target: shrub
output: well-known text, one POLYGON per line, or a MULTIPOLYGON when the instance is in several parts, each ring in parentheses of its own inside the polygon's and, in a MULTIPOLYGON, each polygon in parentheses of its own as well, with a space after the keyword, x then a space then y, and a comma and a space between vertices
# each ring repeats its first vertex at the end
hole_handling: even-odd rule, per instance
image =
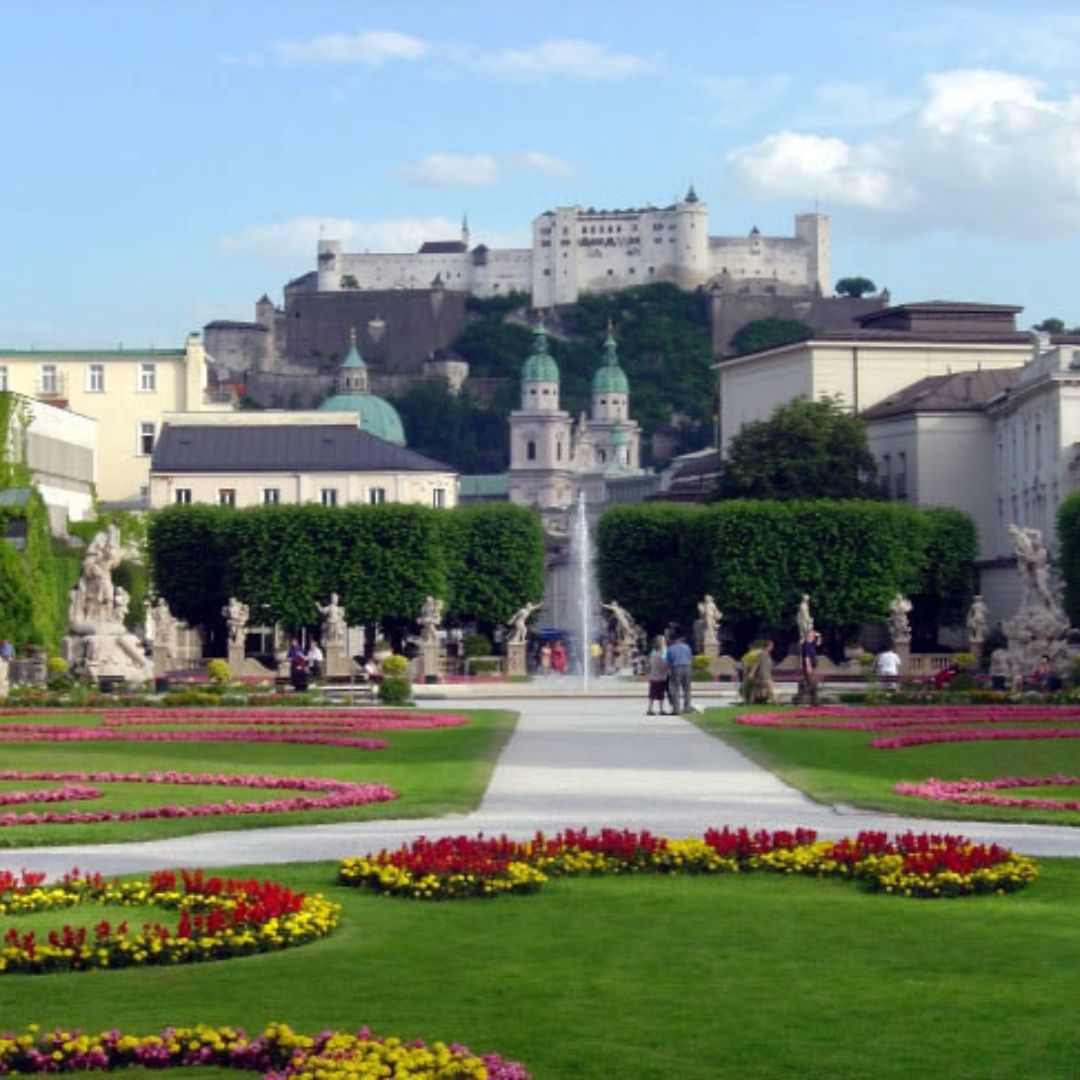
POLYGON ((469 672, 474 675, 498 674, 501 670, 501 665, 499 660, 488 657, 484 657, 475 660, 471 660, 468 666, 469 672))
POLYGON ((229 666, 226 660, 219 658, 215 658, 208 661, 206 670, 208 678, 214 683, 219 685, 226 684, 230 678, 230 671, 229 666))
POLYGON ((468 635, 463 639, 463 654, 466 658, 483 657, 491 656, 493 652, 493 645, 491 641, 486 635, 477 633, 468 635))
POLYGON ((408 660, 403 656, 399 654, 393 654, 385 659, 382 664, 382 669, 384 676, 391 678, 403 678, 407 675, 408 669, 408 660))
POLYGON ((49 674, 57 676, 66 675, 68 671, 68 663, 63 657, 57 656, 48 657, 47 666, 49 674))
POLYGON ((411 684, 407 678, 399 677, 384 677, 379 685, 378 694, 380 702, 385 705, 399 705, 409 703, 411 699, 411 684))
POLYGON ((695 655, 692 659, 692 666, 691 677, 692 681, 711 681, 713 676, 711 666, 710 657, 703 655, 695 655))
POLYGON ((960 672, 966 672, 973 671, 977 666, 977 661, 975 655, 969 652, 960 652, 953 655, 952 660, 953 666, 960 672))

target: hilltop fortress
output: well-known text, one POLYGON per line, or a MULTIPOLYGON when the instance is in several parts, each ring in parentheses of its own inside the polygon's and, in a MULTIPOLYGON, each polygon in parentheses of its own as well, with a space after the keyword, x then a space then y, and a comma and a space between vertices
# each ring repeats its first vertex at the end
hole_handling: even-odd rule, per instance
POLYGON ((534 309, 575 303, 581 294, 607 292, 660 281, 671 282, 686 290, 696 289, 722 278, 773 285, 779 294, 827 295, 831 292, 828 219, 822 214, 798 214, 793 237, 765 237, 755 228, 745 237, 710 237, 707 206, 691 188, 684 199, 670 206, 620 210, 597 210, 572 206, 546 211, 533 220, 531 248, 498 250, 480 244, 470 249, 469 227, 464 222, 460 239, 425 242, 415 254, 346 253, 339 240, 325 239, 319 242, 315 290, 323 292, 441 287, 487 298, 515 290, 531 293, 534 309))
POLYGON ((447 351, 465 327, 469 297, 491 298, 515 292, 529 293, 534 310, 573 304, 579 297, 661 282, 707 293, 715 352, 723 355, 735 329, 754 318, 773 317, 799 319, 822 329, 850 323, 851 316, 881 302, 832 298, 828 217, 818 213, 796 215, 793 236, 763 236, 755 226, 743 237, 709 236, 708 206, 690 189, 683 199, 669 206, 607 211, 570 205, 543 212, 533 220, 530 248, 498 249, 471 243, 467 221, 458 238, 428 240, 414 253, 346 252, 340 240, 327 237, 318 241, 316 267, 284 285, 281 307, 264 295, 256 304, 254 322, 219 320, 205 325, 205 342, 219 380, 244 385, 249 396, 263 404, 295 407, 316 404, 329 392, 351 328, 355 328, 360 352, 373 367, 372 377, 380 392, 392 396, 419 378, 441 374, 457 386, 465 372, 447 351))

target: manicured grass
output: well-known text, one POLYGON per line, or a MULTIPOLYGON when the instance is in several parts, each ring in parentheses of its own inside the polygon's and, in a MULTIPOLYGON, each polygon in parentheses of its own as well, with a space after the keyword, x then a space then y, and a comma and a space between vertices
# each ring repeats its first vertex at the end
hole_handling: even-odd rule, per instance
MULTIPOLYGON (((739 707, 710 710, 691 717, 702 729, 720 738, 825 805, 839 803, 909 815, 956 820, 1006 820, 1037 823, 1080 825, 1079 812, 963 806, 894 794, 893 787, 898 781, 919 781, 932 777, 939 779, 990 779, 1007 776, 1080 775, 1080 739, 1054 740, 1010 740, 929 745, 896 750, 872 749, 869 743, 883 732, 748 727, 734 723, 731 717, 746 711, 778 711, 739 707)), ((1034 792, 1000 792, 1004 795, 1041 795, 1062 799, 1078 799, 1078 788, 1049 788, 1034 792)), ((1040 726, 1053 725, 1053 706, 1047 706, 1047 721, 1040 726)))
MULTIPOLYGON (((136 841, 203 832, 349 820, 426 817, 473 810, 480 802, 496 760, 516 724, 516 714, 502 710, 445 710, 469 716, 470 722, 462 727, 374 732, 370 736, 387 740, 387 749, 371 751, 339 747, 265 743, 5 743, 0 749, 3 768, 26 770, 63 770, 135 772, 162 771, 309 776, 385 784, 399 792, 400 799, 345 809, 135 822, 110 822, 82 825, 31 825, 0 828, 0 847, 136 841)), ((108 784, 100 801, 65 804, 57 809, 116 809, 125 807, 190 803, 196 789, 168 785, 108 784)), ((203 801, 243 800, 273 798, 274 792, 208 787, 203 801)), ((100 718, 60 716, 55 723, 98 723, 100 718)), ((32 805, 14 809, 44 811, 47 805, 32 805)), ((4 788, 50 786, 5 784, 4 788)), ((35 724, 53 719, 33 717, 35 724)))
POLYGON ((1047 860, 1040 882, 1018 895, 951 901, 917 901, 864 893, 849 883, 762 875, 697 878, 617 878, 553 881, 537 896, 428 905, 379 897, 335 886, 333 864, 238 869, 230 872, 274 877, 296 888, 322 891, 344 905, 341 927, 330 939, 286 952, 191 967, 41 976, 0 976, 0 1026, 17 1029, 28 1022, 149 1032, 169 1024, 200 1021, 257 1028, 275 1018, 305 1032, 370 1024, 379 1033, 461 1040, 479 1052, 494 1049, 525 1062, 537 1078, 886 1077, 1063 1077, 1075 1075, 1080 1048, 1075 1030, 1075 973, 1080 962, 1080 862, 1047 860))

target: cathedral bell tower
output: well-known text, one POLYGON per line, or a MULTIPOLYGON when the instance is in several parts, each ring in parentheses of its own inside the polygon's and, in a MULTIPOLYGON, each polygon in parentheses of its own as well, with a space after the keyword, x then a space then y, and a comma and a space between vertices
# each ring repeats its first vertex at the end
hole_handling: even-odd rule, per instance
POLYGON ((560 373, 556 362, 549 352, 546 332, 541 320, 534 329, 533 352, 523 366, 521 378, 521 408, 510 414, 510 450, 509 493, 511 502, 536 507, 544 516, 565 511, 574 500, 576 489, 573 481, 572 440, 572 422, 569 414, 559 407, 560 373))

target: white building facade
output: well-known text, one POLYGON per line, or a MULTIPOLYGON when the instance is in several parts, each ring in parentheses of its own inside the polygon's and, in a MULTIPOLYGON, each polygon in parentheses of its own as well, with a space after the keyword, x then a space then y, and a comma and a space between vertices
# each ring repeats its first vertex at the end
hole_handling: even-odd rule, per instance
POLYGON ((609 292, 661 280, 691 290, 718 278, 774 283, 788 292, 802 290, 808 295, 831 295, 829 224, 825 214, 798 214, 791 237, 765 237, 755 227, 746 237, 710 237, 707 205, 690 189, 685 198, 665 208, 650 207, 622 210, 598 210, 574 205, 544 212, 533 221, 531 248, 495 249, 482 244, 470 249, 468 226, 463 226, 461 239, 425 243, 417 253, 350 253, 337 239, 322 239, 317 247, 317 291, 425 289, 435 284, 485 298, 517 290, 531 293, 534 309, 574 303, 581 294, 609 292))
POLYGON ((182 349, 48 351, 44 350, 0 350, 0 388, 98 421, 97 449, 100 465, 96 480, 98 497, 103 501, 148 506, 150 462, 164 415, 175 411, 231 410, 230 403, 211 401, 206 392, 207 360, 200 336, 191 334, 182 349))

